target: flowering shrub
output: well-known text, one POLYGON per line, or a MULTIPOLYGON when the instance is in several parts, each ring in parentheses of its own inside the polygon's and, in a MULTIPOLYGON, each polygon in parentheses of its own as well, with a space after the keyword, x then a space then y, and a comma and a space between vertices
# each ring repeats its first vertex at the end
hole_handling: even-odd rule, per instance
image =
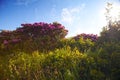
MULTIPOLYGON (((60 40, 60 39, 64 38, 67 34, 68 31, 65 28, 65 27, 60 24, 56 22, 48 24, 49 23, 39 22, 41 23, 27 24, 21 24, 22 27, 20 27, 13 31, 3 31, 0 33, 1 41, 0 39, 0 44, 3 44, 4 46, 17 45, 19 43, 23 45, 20 47, 16 47, 20 49, 23 48, 25 50, 29 51, 30 50, 35 50, 46 51, 54 49, 57 45, 57 44, 60 40)), ((14 47, 15 46, 12 46, 8 48, 14 47)))
POLYGON ((65 39, 61 40, 60 47, 69 46, 71 47, 71 49, 77 48, 79 51, 83 53, 87 51, 92 49, 92 46, 93 48, 95 43, 89 39, 83 39, 82 37, 78 39, 77 40, 73 38, 65 39))
POLYGON ((89 39, 93 41, 93 42, 97 41, 98 37, 97 35, 91 34, 87 34, 83 33, 78 35, 72 38, 76 39, 74 40, 78 40, 82 37, 84 40, 89 39))
POLYGON ((60 42, 61 46, 60 44, 61 47, 68 46, 69 46, 73 49, 76 48, 81 52, 85 52, 92 49, 93 47, 94 49, 95 43, 98 39, 98 36, 93 34, 87 34, 83 33, 83 34, 78 35, 71 38, 61 40, 61 44, 60 42))
POLYGON ((16 37, 14 34, 14 31, 7 31, 3 30, 0 34, 0 44, 8 45, 9 44, 13 43, 17 43, 21 41, 21 39, 16 37))
MULTIPOLYGON (((114 38, 114 36, 109 35, 109 37, 107 37, 106 32, 98 38, 97 35, 89 34, 83 34, 85 33, 76 36, 72 38, 64 38, 67 33, 67 30, 65 30, 64 26, 58 23, 49 24, 40 22, 41 23, 27 24, 22 24, 22 27, 15 29, 17 30, 11 31, 1 31, 0 34, 0 80, 28 80, 32 79, 39 80, 120 80, 120 75, 119 77, 120 71, 120 43, 119 36, 115 39, 114 38), (6 53, 4 52, 10 53, 7 55, 1 55, 1 53, 6 53), (28 54, 24 51, 28 51, 32 53, 33 54, 28 54), (47 54, 42 54, 46 52, 38 52, 41 51, 47 51, 47 52, 47 54), (56 50, 48 52, 49 50, 53 50, 54 49, 56 50), (109 40, 111 36, 113 40, 109 40)), ((114 34, 119 35, 118 32, 114 34)))
POLYGON ((51 24, 40 22, 41 23, 27 24, 22 24, 20 25, 23 27, 17 28, 15 32, 19 34, 21 37, 21 38, 25 39, 32 38, 34 39, 40 37, 45 37, 43 36, 51 38, 49 37, 53 38, 49 40, 54 40, 52 41, 56 40, 57 37, 57 41, 58 40, 65 37, 68 31, 66 30, 65 30, 64 26, 63 26, 60 24, 56 22, 55 22, 52 24, 51 24))

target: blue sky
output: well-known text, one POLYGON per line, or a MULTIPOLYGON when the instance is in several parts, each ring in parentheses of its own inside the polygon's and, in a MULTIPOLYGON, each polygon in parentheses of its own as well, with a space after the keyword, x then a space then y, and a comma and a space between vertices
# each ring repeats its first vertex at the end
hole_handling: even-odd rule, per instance
POLYGON ((120 3, 119 0, 0 0, 0 29, 7 30, 15 30, 18 26, 19 28, 22 23, 26 23, 43 22, 51 23, 55 21, 56 21, 60 23, 65 26, 65 27, 69 32, 67 36, 70 37, 70 36, 74 36, 81 33, 88 33, 99 34, 102 29, 102 28, 106 23, 104 15, 104 11, 106 3, 107 2, 112 2, 113 4, 116 3, 120 3))

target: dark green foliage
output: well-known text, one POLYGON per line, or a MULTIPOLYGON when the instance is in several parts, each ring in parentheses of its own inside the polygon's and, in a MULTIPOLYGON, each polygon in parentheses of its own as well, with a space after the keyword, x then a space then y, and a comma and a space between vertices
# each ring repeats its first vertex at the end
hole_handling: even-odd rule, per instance
MULTIPOLYGON (((77 36, 70 38, 61 40, 60 46, 58 47, 70 46, 72 50, 73 49, 76 48, 77 49, 81 52, 83 53, 91 49, 93 48, 91 47, 93 47, 95 43, 94 40, 93 40, 88 37, 88 39, 86 36, 86 38, 82 36, 77 36)), ((96 40, 97 40, 97 39, 96 38, 96 40)))
POLYGON ((119 80, 120 78, 118 75, 120 74, 120 64, 119 66, 120 62, 119 64, 120 58, 120 35, 119 37, 120 33, 120 22, 118 21, 114 22, 109 23, 108 27, 107 28, 103 28, 105 29, 101 32, 101 35, 98 40, 96 44, 97 48, 96 51, 99 50, 99 57, 104 60, 106 60, 107 64, 103 67, 101 65, 101 69, 104 70, 105 76, 106 74, 106 79, 115 80, 119 80))
POLYGON ((90 34, 81 34, 71 38, 64 38, 67 33, 67 31, 61 26, 62 25, 57 23, 49 24, 43 23, 27 24, 23 24, 23 27, 19 28, 14 31, 2 31, 0 34, 0 80, 52 80, 120 80, 120 39, 119 35, 120 33, 119 29, 120 25, 118 23, 120 22, 109 25, 110 29, 105 29, 101 32, 101 36, 97 37, 96 35, 90 34), (32 54, 27 54, 30 53, 32 54))
POLYGON ((119 36, 120 32, 120 21, 114 21, 116 22, 109 23, 107 27, 104 27, 102 33, 101 31, 100 41, 103 42, 119 42, 120 40, 120 34, 119 36))

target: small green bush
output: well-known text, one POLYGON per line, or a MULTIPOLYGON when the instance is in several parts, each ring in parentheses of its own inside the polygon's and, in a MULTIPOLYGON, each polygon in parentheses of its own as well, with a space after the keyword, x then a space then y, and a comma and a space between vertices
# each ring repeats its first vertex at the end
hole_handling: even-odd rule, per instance
POLYGON ((77 48, 79 51, 83 53, 89 51, 87 50, 91 50, 94 46, 95 42, 91 41, 91 39, 83 39, 83 37, 80 37, 80 38, 76 40, 77 39, 72 38, 66 39, 61 40, 60 47, 69 46, 71 47, 71 49, 77 48))
POLYGON ((50 52, 47 54, 37 52, 37 51, 31 54, 27 54, 25 53, 19 52, 16 54, 7 56, 8 58, 7 62, 4 61, 7 61, 5 60, 2 61, 5 62, 5 64, 2 63, 0 66, 0 71, 3 73, 0 73, 0 78, 1 80, 5 79, 16 80, 22 80, 20 79, 28 80, 32 79, 39 80, 90 80, 100 80, 104 78, 104 74, 97 68, 95 64, 97 64, 94 59, 95 58, 90 57, 85 54, 80 53, 77 49, 70 50, 72 49, 68 46, 61 49, 58 49, 54 51, 50 52))

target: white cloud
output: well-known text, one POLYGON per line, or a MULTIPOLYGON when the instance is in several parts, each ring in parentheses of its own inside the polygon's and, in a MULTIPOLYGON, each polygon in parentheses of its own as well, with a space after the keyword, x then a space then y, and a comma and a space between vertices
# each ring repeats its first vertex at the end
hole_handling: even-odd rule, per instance
POLYGON ((26 6, 31 3, 38 1, 39 0, 17 0, 16 3, 16 5, 26 5, 26 6))
POLYGON ((79 15, 81 11, 85 6, 85 4, 82 4, 82 5, 78 7, 68 8, 63 8, 61 14, 61 22, 63 22, 69 24, 73 24, 75 20, 76 17, 79 17, 76 15, 79 15))
POLYGON ((50 15, 49 13, 50 17, 50 18, 53 22, 57 20, 58 20, 58 16, 57 12, 56 5, 53 5, 53 6, 50 11, 50 15))
POLYGON ((63 8, 61 14, 61 18, 60 22, 66 27, 66 30, 67 28, 69 32, 67 36, 68 37, 73 36, 78 33, 76 32, 78 29, 79 28, 80 30, 81 24, 81 18, 82 12, 85 7, 85 4, 80 4, 82 5, 70 8, 63 8))
POLYGON ((71 10, 70 12, 68 8, 63 8, 65 9, 62 9, 61 17, 62 17, 61 21, 69 24, 72 23, 73 19, 73 14, 72 16, 71 10))

